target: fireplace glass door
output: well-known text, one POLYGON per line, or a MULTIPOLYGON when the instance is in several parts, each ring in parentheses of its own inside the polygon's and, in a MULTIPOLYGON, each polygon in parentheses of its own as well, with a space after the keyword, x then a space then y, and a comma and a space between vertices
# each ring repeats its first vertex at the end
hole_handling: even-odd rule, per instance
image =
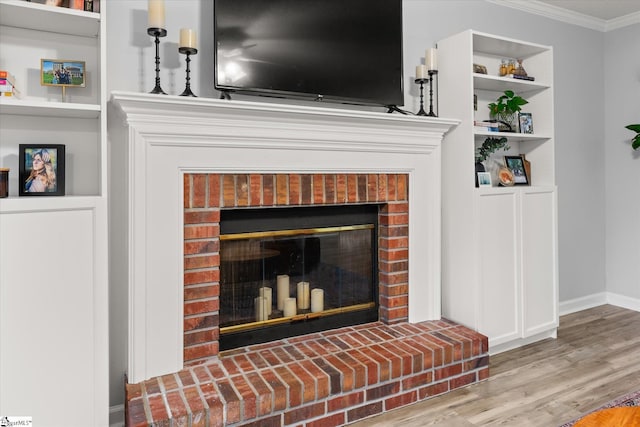
POLYGON ((222 215, 220 243, 220 336, 221 350, 306 333, 369 321, 377 320, 377 213, 371 215, 372 207, 366 208, 368 215, 336 214, 336 207, 320 208, 253 210, 249 223, 245 218, 238 221, 241 225, 222 227, 228 221, 222 215), (234 232, 225 233, 224 228, 231 228, 234 232), (269 229, 260 231, 261 224, 269 229), (270 219, 271 215, 282 217, 270 219))

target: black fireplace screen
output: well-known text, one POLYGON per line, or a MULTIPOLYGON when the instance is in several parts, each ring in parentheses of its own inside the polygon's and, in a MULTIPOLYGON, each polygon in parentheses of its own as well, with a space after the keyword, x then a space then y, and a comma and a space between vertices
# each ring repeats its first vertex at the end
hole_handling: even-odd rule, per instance
POLYGON ((369 321, 377 320, 377 206, 373 206, 244 210, 239 219, 232 214, 222 215, 220 245, 220 346, 223 350, 285 337, 369 321))

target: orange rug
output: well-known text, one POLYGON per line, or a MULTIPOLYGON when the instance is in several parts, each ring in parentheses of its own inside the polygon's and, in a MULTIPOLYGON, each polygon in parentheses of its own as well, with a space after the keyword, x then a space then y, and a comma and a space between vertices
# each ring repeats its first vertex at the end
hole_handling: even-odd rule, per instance
POLYGON ((640 391, 635 391, 622 396, 609 402, 586 415, 561 425, 560 427, 603 427, 607 426, 626 427, 636 426, 640 427, 640 391))

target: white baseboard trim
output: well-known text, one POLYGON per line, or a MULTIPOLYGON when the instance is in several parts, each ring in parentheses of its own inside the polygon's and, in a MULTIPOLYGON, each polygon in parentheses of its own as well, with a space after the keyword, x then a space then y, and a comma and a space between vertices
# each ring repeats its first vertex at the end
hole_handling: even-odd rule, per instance
POLYGON ((569 314, 595 307, 606 304, 609 304, 628 309, 640 312, 640 299, 625 296, 609 292, 603 292, 589 295, 571 300, 560 302, 559 307, 560 316, 569 314))
POLYGON ((603 292, 578 298, 572 300, 564 301, 560 302, 559 307, 559 312, 561 316, 573 313, 587 309, 599 306, 607 303, 607 297, 606 292, 603 292))
POLYGON ((124 427, 125 423, 125 407, 124 403, 119 405, 109 407, 109 427, 124 427))

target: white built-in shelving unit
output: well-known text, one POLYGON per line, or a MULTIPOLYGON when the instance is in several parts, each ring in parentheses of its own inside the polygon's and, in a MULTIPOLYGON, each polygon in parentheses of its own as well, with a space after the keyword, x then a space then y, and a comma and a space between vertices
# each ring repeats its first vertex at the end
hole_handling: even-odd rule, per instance
POLYGON ((547 337, 555 336, 558 322, 557 211, 557 192, 555 180, 553 107, 553 47, 468 30, 438 42, 439 82, 439 113, 443 116, 460 119, 462 123, 447 135, 443 144, 443 249, 443 316, 470 326, 489 337, 490 351, 494 353, 547 337), (512 90, 529 101, 521 111, 532 113, 534 133, 477 131, 473 122, 489 119, 488 104, 496 100, 506 90, 512 90), (475 188, 475 151, 488 136, 507 137, 510 149, 493 154, 484 165, 493 173, 493 187, 475 188), (531 163, 530 185, 498 186, 495 172, 498 165, 503 164, 503 156, 524 154, 531 163), (498 76, 501 59, 522 58, 524 69, 536 80, 530 81, 498 76), (473 64, 485 65, 488 74, 475 73, 473 64), (478 106, 474 111, 474 94, 478 106))
POLYGON ((0 199, 0 387, 0 415, 31 416, 35 425, 108 425, 108 289, 107 236, 106 49, 104 10, 107 2, 102 2, 102 14, 18 0, 0 0, 0 68, 13 74, 23 98, 0 97, 0 166, 10 168, 9 197, 0 199), (20 144, 64 144, 66 148, 66 196, 18 197, 18 157, 20 144), (40 62, 42 58, 86 61, 86 88, 67 88, 64 101, 61 89, 40 85, 40 62))

